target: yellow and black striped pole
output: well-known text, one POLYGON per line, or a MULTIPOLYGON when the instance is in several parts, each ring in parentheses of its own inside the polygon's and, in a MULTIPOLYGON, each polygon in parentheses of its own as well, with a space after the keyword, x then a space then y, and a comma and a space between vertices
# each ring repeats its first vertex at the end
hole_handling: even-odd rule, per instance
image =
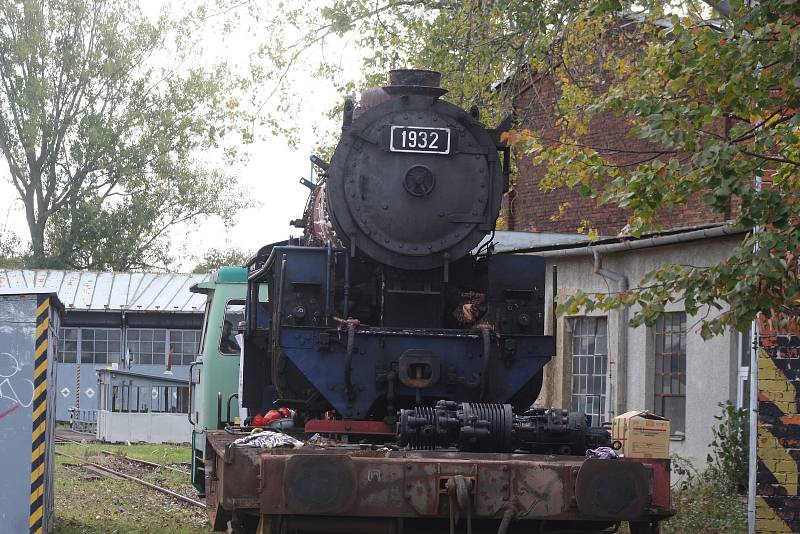
POLYGON ((50 321, 50 297, 43 296, 38 299, 38 305, 36 313, 36 332, 34 364, 34 394, 32 404, 32 436, 30 512, 29 524, 30 532, 38 534, 43 532, 44 512, 45 471, 46 452, 47 384, 48 340, 50 321))

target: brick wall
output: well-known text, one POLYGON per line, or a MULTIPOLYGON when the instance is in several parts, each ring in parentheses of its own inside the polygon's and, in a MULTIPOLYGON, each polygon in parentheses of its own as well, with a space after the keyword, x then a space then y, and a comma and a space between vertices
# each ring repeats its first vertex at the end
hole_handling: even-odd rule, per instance
MULTIPOLYGON (((622 210, 611 206, 601 206, 594 200, 582 198, 576 190, 562 188, 547 192, 540 190, 540 182, 544 175, 544 167, 532 165, 529 157, 522 156, 517 159, 518 167, 517 181, 513 198, 506 200, 504 213, 509 229, 523 231, 563 232, 574 233, 585 219, 603 235, 616 235, 627 222, 629 214, 622 210), (559 205, 569 204, 559 219, 551 220, 559 211, 559 205)), ((582 140, 589 146, 603 149, 603 154, 615 163, 621 165, 630 165, 654 155, 655 146, 646 141, 628 136, 629 126, 625 120, 610 113, 603 113, 591 122, 589 132, 582 140)), ((523 119, 521 127, 530 129, 540 135, 542 144, 547 145, 558 139, 560 133, 556 125, 555 105, 558 95, 558 87, 549 76, 535 77, 530 85, 520 93, 515 102, 516 114, 523 119)), ((699 199, 693 199, 684 206, 664 213, 660 220, 665 229, 685 227, 730 220, 730 214, 716 213, 702 204, 699 199)))
POLYGON ((758 461, 757 474, 756 531, 760 533, 777 533, 800 532, 800 497, 798 493, 798 467, 800 463, 800 371, 800 335, 777 335, 773 334, 760 336, 758 390, 759 408, 757 446, 758 461))

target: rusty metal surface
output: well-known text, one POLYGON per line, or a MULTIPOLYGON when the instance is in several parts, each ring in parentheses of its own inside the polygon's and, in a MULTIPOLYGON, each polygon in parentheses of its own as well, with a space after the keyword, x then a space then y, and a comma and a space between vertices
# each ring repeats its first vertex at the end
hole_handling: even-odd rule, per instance
POLYGON ((637 462, 621 462, 593 459, 585 461, 578 473, 575 485, 575 495, 578 507, 581 512, 595 517, 622 518, 636 518, 643 515, 650 501, 650 489, 652 485, 652 468, 637 462))
POLYGON ((317 433, 330 434, 380 435, 385 436, 393 436, 397 433, 394 428, 382 421, 345 420, 321 419, 313 419, 306 422, 304 427, 307 434, 317 433))
POLYGON ((506 510, 512 510, 517 521, 570 520, 614 521, 619 520, 653 520, 671 515, 669 504, 663 494, 668 491, 669 462, 601 461, 588 462, 579 457, 489 453, 470 454, 453 451, 407 451, 362 449, 354 445, 314 448, 261 450, 230 445, 237 436, 209 432, 209 443, 218 455, 208 472, 216 479, 219 502, 225 511, 248 509, 253 513, 275 516, 333 516, 371 518, 447 518, 452 504, 447 493, 448 481, 460 475, 470 483, 470 513, 476 520, 500 518, 506 510), (601 499, 592 505, 586 499, 602 490, 613 495, 615 473, 621 475, 637 493, 630 503, 621 498, 609 504, 610 509, 599 509, 601 499), (655 479, 666 488, 652 488, 655 479), (598 472, 601 476, 591 483, 598 472))

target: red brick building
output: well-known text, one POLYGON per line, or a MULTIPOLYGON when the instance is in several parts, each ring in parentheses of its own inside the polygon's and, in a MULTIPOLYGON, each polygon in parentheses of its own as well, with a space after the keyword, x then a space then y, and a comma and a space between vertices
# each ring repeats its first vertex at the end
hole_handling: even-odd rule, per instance
MULTIPOLYGON (((518 158, 518 173, 515 187, 506 200, 504 207, 504 214, 509 230, 547 232, 574 232, 587 221, 603 235, 616 236, 627 222, 629 214, 615 206, 601 205, 595 200, 581 197, 577 190, 562 188, 546 192, 539 187, 545 172, 543 166, 532 165, 530 157, 522 156, 518 158), (553 217, 559 213, 559 206, 565 206, 559 217, 553 217)), ((546 146, 559 140, 560 131, 556 125, 558 117, 556 107, 559 91, 557 83, 548 75, 534 75, 528 83, 519 91, 514 103, 516 113, 522 121, 520 127, 529 129, 541 136, 541 143, 546 146)), ((605 111, 591 122, 588 134, 583 138, 586 145, 594 148, 619 165, 630 165, 652 158, 658 154, 657 148, 647 141, 628 135, 630 126, 625 119, 605 111)), ((704 205, 700 199, 694 199, 683 207, 665 212, 660 221, 664 229, 670 229, 725 222, 732 219, 732 213, 717 213, 704 205)))

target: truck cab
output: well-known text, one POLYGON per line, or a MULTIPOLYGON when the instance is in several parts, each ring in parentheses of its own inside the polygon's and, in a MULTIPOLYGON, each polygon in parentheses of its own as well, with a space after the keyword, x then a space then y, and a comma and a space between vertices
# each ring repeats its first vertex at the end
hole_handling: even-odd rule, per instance
POLYGON ((205 294, 207 298, 199 354, 190 367, 190 397, 191 401, 189 419, 192 426, 192 482, 199 493, 204 494, 205 490, 204 461, 206 445, 206 430, 223 429, 223 422, 239 417, 239 403, 236 398, 239 392, 241 350, 236 336, 239 323, 244 320, 244 315, 247 286, 247 270, 241 267, 222 267, 213 274, 209 281, 196 284, 190 288, 191 292, 205 294))

